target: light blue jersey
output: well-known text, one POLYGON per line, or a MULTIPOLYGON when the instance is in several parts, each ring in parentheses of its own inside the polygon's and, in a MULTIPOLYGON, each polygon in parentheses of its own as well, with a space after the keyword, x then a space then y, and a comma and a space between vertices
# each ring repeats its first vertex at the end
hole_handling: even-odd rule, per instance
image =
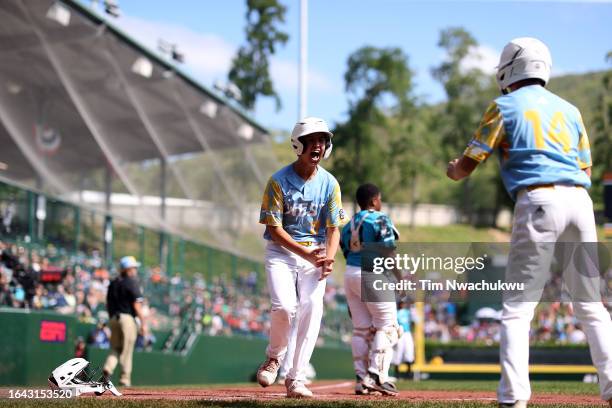
MULTIPOLYGON (((271 226, 281 226, 296 242, 305 243, 324 243, 326 239, 326 227, 339 227, 344 217, 342 207, 340 189, 338 182, 331 174, 321 167, 318 167, 317 172, 311 180, 305 181, 294 171, 292 163, 277 172, 270 178, 265 190, 262 202, 259 222, 271 226)), ((267 230, 264 234, 265 240, 272 240, 267 230)))
POLYGON ((410 309, 402 308, 397 311, 397 315, 398 323, 402 328, 404 332, 409 333, 411 330, 411 313, 410 309))
POLYGON ((571 104, 539 85, 524 86, 506 95, 498 97, 488 108, 473 138, 463 154, 481 163, 496 149, 500 155, 501 175, 505 186, 510 195, 515 199, 518 191, 529 186, 547 184, 579 185, 588 188, 591 184, 590 179, 583 170, 592 166, 588 137, 579 110, 571 104))
MULTIPOLYGON (((388 216, 381 212, 370 210, 363 210, 355 214, 352 221, 356 228, 360 224, 364 217, 366 217, 359 230, 359 238, 362 243, 381 243, 390 248, 395 248, 395 238, 392 223, 388 216)), ((344 226, 341 235, 341 247, 348 265, 362 267, 361 252, 352 252, 350 249, 351 227, 351 221, 344 226)))

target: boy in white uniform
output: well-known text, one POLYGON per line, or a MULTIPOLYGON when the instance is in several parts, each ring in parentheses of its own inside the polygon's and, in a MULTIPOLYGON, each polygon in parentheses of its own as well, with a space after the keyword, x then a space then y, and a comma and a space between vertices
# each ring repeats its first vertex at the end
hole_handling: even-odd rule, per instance
POLYGON ((320 160, 329 157, 332 147, 332 135, 323 119, 309 117, 298 122, 294 127, 291 138, 292 146, 298 157, 296 161, 275 173, 268 182, 264 193, 259 222, 266 225, 264 238, 268 241, 265 254, 265 266, 271 299, 271 318, 270 341, 266 351, 267 359, 260 367, 257 374, 259 384, 266 387, 274 383, 283 357, 287 350, 292 324, 295 318, 297 335, 292 365, 285 381, 287 396, 293 398, 312 397, 312 393, 305 385, 305 371, 315 346, 321 324, 326 277, 332 272, 340 235, 339 227, 343 217, 340 188, 336 179, 319 165, 320 160))
POLYGON ((400 331, 397 320, 396 302, 367 302, 362 295, 362 261, 361 248, 364 243, 376 243, 390 249, 395 249, 395 229, 389 217, 381 212, 381 192, 374 184, 363 184, 357 189, 356 198, 361 209, 342 230, 341 239, 342 250, 347 260, 347 268, 345 274, 345 291, 353 325, 352 350, 356 376, 355 393, 359 395, 374 391, 393 396, 398 394, 394 384, 388 381, 388 373, 393 355, 393 346, 397 343, 400 331))
POLYGON ((397 315, 398 317, 398 323, 402 329, 403 333, 395 347, 392 363, 396 368, 396 376, 399 377, 399 366, 403 363, 408 363, 408 372, 410 372, 410 367, 413 363, 415 357, 414 342, 411 330, 412 322, 412 314, 408 300, 405 299, 399 302, 397 315))
MULTIPOLYGON (((501 176, 507 190, 515 202, 510 253, 506 276, 510 281, 546 282, 550 276, 552 253, 556 242, 590 243, 579 248, 594 248, 597 238, 592 202, 587 190, 591 185, 591 157, 588 138, 579 110, 568 102, 546 89, 552 65, 551 55, 545 44, 534 38, 525 37, 512 40, 503 50, 497 70, 497 81, 502 94, 489 105, 474 136, 462 156, 450 162, 446 173, 452 180, 460 180, 470 175, 474 169, 494 152, 499 152, 501 176)), ((543 285, 531 283, 529 299, 504 292, 500 348, 501 379, 498 389, 499 407, 525 407, 531 396, 529 377, 529 331, 535 308, 542 293, 543 285)), ((582 324, 589 344, 592 360, 598 371, 601 396, 612 406, 612 344, 609 338, 612 333, 612 322, 598 292, 592 291, 588 298, 573 298, 574 313, 582 324)), ((590 269, 589 262, 575 258, 576 269, 564 282, 583 285, 590 269)))

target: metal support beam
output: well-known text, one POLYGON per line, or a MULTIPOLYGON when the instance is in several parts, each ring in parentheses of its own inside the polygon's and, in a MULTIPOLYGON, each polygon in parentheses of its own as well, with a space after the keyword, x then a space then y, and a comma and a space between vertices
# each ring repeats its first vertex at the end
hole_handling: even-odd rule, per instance
POLYGON ((105 264, 107 267, 111 265, 113 261, 113 220, 111 216, 107 214, 104 219, 103 235, 104 249, 104 256, 105 264))
POLYGON ((74 207, 73 205, 74 217, 75 232, 74 241, 74 251, 76 254, 79 250, 80 241, 81 237, 81 211, 80 207, 75 205, 74 207))
POLYGON ((107 215, 111 213, 111 206, 112 184, 112 172, 109 166, 106 166, 104 175, 105 175, 104 181, 105 195, 105 202, 104 210, 107 215))
MULTIPOLYGON (((167 176, 167 161, 162 157, 160 160, 160 168, 161 172, 160 177, 160 215, 162 222, 166 222, 166 198, 167 176)), ((159 245, 159 254, 160 266, 164 267, 168 252, 167 243, 167 235, 163 230, 160 234, 159 245)))
POLYGON ((112 171, 110 167, 106 165, 105 170, 104 186, 105 194, 105 201, 104 210, 105 214, 103 230, 103 239, 104 247, 103 254, 106 265, 112 264, 112 256, 113 234, 112 226, 111 207, 112 183, 112 171))

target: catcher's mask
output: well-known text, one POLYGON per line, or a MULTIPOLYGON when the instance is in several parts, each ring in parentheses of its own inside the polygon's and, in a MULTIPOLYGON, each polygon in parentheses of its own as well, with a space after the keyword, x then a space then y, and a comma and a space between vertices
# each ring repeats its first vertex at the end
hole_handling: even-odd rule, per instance
POLYGON ((73 358, 54 369, 48 379, 49 386, 53 389, 70 390, 72 396, 78 396, 84 393, 89 393, 93 392, 97 395, 101 395, 108 390, 117 397, 122 395, 116 388, 111 381, 103 378, 101 369, 88 370, 89 362, 82 358, 73 358))

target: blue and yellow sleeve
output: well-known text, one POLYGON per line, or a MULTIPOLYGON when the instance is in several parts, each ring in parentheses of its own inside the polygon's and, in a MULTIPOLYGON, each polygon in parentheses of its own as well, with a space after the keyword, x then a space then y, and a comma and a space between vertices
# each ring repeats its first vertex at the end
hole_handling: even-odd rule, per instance
POLYGON ((334 185, 332 193, 329 198, 327 202, 327 211, 326 228, 337 227, 341 226, 344 220, 344 212, 342 208, 341 195, 340 187, 337 181, 334 180, 335 185, 334 185))
POLYGON ((271 178, 266 187, 264 193, 261 207, 259 223, 272 226, 282 226, 283 198, 282 190, 280 184, 275 180, 271 178))
POLYGON ((585 126, 581 117, 580 116, 579 123, 580 128, 579 131, 578 154, 577 160, 580 168, 583 170, 592 167, 592 162, 590 149, 590 145, 588 137, 585 126))
POLYGON ((505 137, 505 133, 503 123, 503 117, 496 103, 492 102, 487 109, 481 121, 479 126, 464 152, 464 156, 468 157, 479 162, 485 161, 499 145, 505 137))

